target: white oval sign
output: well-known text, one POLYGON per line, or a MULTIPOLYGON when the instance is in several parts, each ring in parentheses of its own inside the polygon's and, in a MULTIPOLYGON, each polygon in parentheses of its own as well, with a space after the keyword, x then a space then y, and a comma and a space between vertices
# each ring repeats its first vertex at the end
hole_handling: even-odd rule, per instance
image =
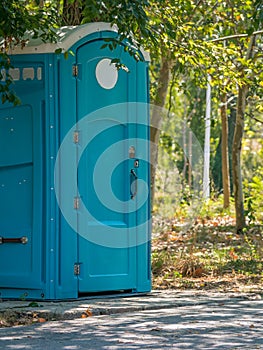
POLYGON ((112 89, 116 85, 118 78, 118 71, 115 65, 111 63, 111 59, 105 58, 98 62, 97 66, 96 67, 96 78, 100 86, 105 89, 112 89))

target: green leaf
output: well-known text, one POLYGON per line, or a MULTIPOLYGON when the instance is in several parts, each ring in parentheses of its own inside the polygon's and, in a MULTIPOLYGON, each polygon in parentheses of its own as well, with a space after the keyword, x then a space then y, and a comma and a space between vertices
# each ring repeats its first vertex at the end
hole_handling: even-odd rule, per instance
POLYGON ((37 302, 33 301, 34 302, 30 302, 28 305, 28 307, 39 307, 39 304, 37 302))
POLYGON ((55 50, 55 54, 57 54, 57 55, 62 53, 62 48, 59 48, 55 50))
POLYGON ((107 45, 109 44, 103 44, 101 47, 101 49, 103 49, 109 46, 107 45))

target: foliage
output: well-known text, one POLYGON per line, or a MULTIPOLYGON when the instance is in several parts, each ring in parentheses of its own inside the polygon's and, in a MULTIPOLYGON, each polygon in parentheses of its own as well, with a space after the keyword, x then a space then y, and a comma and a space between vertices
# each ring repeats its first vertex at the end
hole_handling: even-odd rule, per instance
MULTIPOLYGON (((97 21, 106 21, 118 25, 119 37, 104 44, 113 49, 119 41, 126 40, 129 44, 126 49, 138 59, 136 48, 142 45, 150 51, 154 62, 158 65, 158 60, 165 55, 172 61, 174 78, 177 77, 178 84, 183 87, 181 79, 179 75, 184 72, 201 85, 205 86, 207 72, 213 76, 213 84, 218 85, 222 80, 222 76, 231 78, 234 84, 238 81, 238 75, 233 59, 240 51, 233 42, 226 50, 221 42, 213 42, 213 38, 223 35, 232 34, 232 31, 244 32, 244 23, 249 20, 249 27, 246 31, 256 30, 260 24, 262 11, 258 1, 251 10, 252 1, 239 1, 235 6, 233 2, 218 1, 197 2, 190 0, 175 0, 171 1, 163 0, 156 1, 150 0, 137 0, 133 1, 121 0, 92 0, 42 1, 45 7, 34 6, 34 1, 18 0, 5 1, 1 3, 2 25, 2 35, 6 40, 7 44, 11 37, 13 45, 19 42, 23 45, 23 37, 26 31, 31 30, 34 36, 39 36, 44 40, 53 40, 52 27, 60 24, 60 20, 56 14, 58 9, 62 19, 64 10, 71 6, 83 23, 97 21)), ((239 64, 243 62, 240 57, 239 64)))
POLYGON ((42 8, 33 5, 29 5, 27 0, 2 0, 0 4, 0 38, 2 38, 2 42, 0 44, 0 80, 2 80, 2 84, 0 84, 0 93, 3 104, 7 101, 15 104, 19 104, 19 100, 12 89, 12 79, 8 72, 12 66, 10 62, 9 53, 11 49, 18 45, 23 48, 26 44, 27 40, 25 37, 26 32, 34 38, 38 37, 45 41, 54 41, 56 38, 55 32, 52 28, 56 27, 57 19, 56 11, 52 5, 48 4, 42 8))
POLYGON ((118 25, 118 29, 121 40, 127 39, 133 45, 133 37, 137 38, 141 41, 149 38, 153 38, 153 36, 149 26, 149 20, 145 9, 150 6, 148 0, 133 1, 121 0, 108 0, 104 1, 92 0, 87 2, 86 3, 83 12, 83 18, 82 23, 98 21, 103 21, 118 25))
POLYGON ((0 35, 4 40, 2 44, 2 51, 7 51, 14 45, 19 45, 24 46, 26 42, 25 41, 24 36, 27 31, 31 31, 34 39, 38 37, 45 41, 52 41, 55 34, 52 29, 56 24, 55 10, 50 4, 42 8, 31 5, 29 7, 27 0, 21 0, 17 1, 11 0, 2 0, 0 6, 0 20, 1 24, 0 31, 0 35))
POLYGON ((0 88, 1 102, 4 103, 7 101, 11 102, 15 105, 19 104, 19 99, 11 88, 12 84, 12 79, 10 75, 5 73, 5 77, 3 72, 8 72, 10 68, 12 68, 9 57, 5 52, 0 52, 0 80, 4 80, 4 81, 1 85, 0 83, 0 88))
MULTIPOLYGON (((210 12, 207 16, 213 30, 209 35, 216 38, 209 39, 214 42, 218 42, 218 46, 210 47, 217 60, 210 59, 206 63, 207 72, 212 78, 212 85, 216 87, 218 92, 218 97, 223 92, 229 92, 232 94, 237 95, 238 90, 244 86, 248 87, 249 95, 249 101, 254 103, 254 111, 260 111, 262 108, 262 101, 260 98, 262 91, 261 83, 262 79, 262 57, 261 53, 262 43, 262 33, 260 30, 263 23, 254 18, 261 18, 262 14, 262 8, 258 2, 249 1, 229 2, 221 1, 214 4, 214 9, 213 16, 209 20, 210 12), (251 45, 255 45, 252 48, 252 53, 250 58, 251 45), (257 38, 255 31, 259 31, 257 38), (252 6, 254 2, 256 6, 252 6), (223 37, 224 39, 218 37, 223 37)), ((199 76, 197 70, 193 70, 188 76, 189 81, 194 77, 199 76)), ((236 140, 241 143, 242 139, 242 133, 236 135, 236 140)), ((242 187, 242 183, 235 181, 236 186, 242 187)), ((237 206, 237 218, 241 212, 237 206)), ((248 204, 251 210, 251 199, 248 204)))
MULTIPOLYGON (((142 59, 138 53, 138 48, 148 40, 157 44, 156 39, 150 27, 149 18, 145 10, 150 6, 149 0, 137 0, 133 1, 121 0, 107 0, 105 1, 95 0, 86 1, 82 14, 83 16, 82 23, 86 23, 102 21, 117 25, 118 29, 118 34, 117 38, 105 40, 106 41, 102 48, 107 47, 111 50, 114 50, 118 45, 124 41, 126 42, 125 50, 138 61, 138 60, 142 59)), ((115 58, 113 61, 118 68, 122 68, 123 64, 119 58, 115 58)))

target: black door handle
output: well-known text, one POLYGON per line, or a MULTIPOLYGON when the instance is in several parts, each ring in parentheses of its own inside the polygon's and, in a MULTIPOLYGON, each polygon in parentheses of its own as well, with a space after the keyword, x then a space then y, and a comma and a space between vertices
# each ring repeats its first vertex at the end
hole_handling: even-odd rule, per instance
POLYGON ((134 199, 136 197, 137 193, 137 181, 138 177, 134 169, 131 169, 130 174, 130 185, 131 199, 134 199), (134 191, 132 191, 132 187, 134 183, 134 191))
POLYGON ((9 243, 15 243, 26 244, 28 242, 28 238, 25 236, 18 238, 5 238, 0 236, 0 244, 9 243))

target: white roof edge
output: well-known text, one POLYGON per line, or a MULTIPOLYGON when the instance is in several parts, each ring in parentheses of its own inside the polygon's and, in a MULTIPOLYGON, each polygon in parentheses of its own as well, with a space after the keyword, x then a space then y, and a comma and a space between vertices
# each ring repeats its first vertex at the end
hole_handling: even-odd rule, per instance
MULTIPOLYGON (((8 52, 10 55, 25 54, 37 54, 54 53, 58 49, 62 49, 63 52, 68 51, 73 45, 86 36, 98 32, 107 31, 118 32, 118 29, 116 25, 111 25, 110 23, 100 22, 92 22, 94 23, 83 24, 85 25, 76 26, 62 27, 59 35, 62 39, 56 43, 44 43, 37 40, 31 40, 24 48, 16 47, 8 52)), ((146 61, 150 61, 150 57, 149 53, 140 48, 140 50, 145 60, 146 61)))

